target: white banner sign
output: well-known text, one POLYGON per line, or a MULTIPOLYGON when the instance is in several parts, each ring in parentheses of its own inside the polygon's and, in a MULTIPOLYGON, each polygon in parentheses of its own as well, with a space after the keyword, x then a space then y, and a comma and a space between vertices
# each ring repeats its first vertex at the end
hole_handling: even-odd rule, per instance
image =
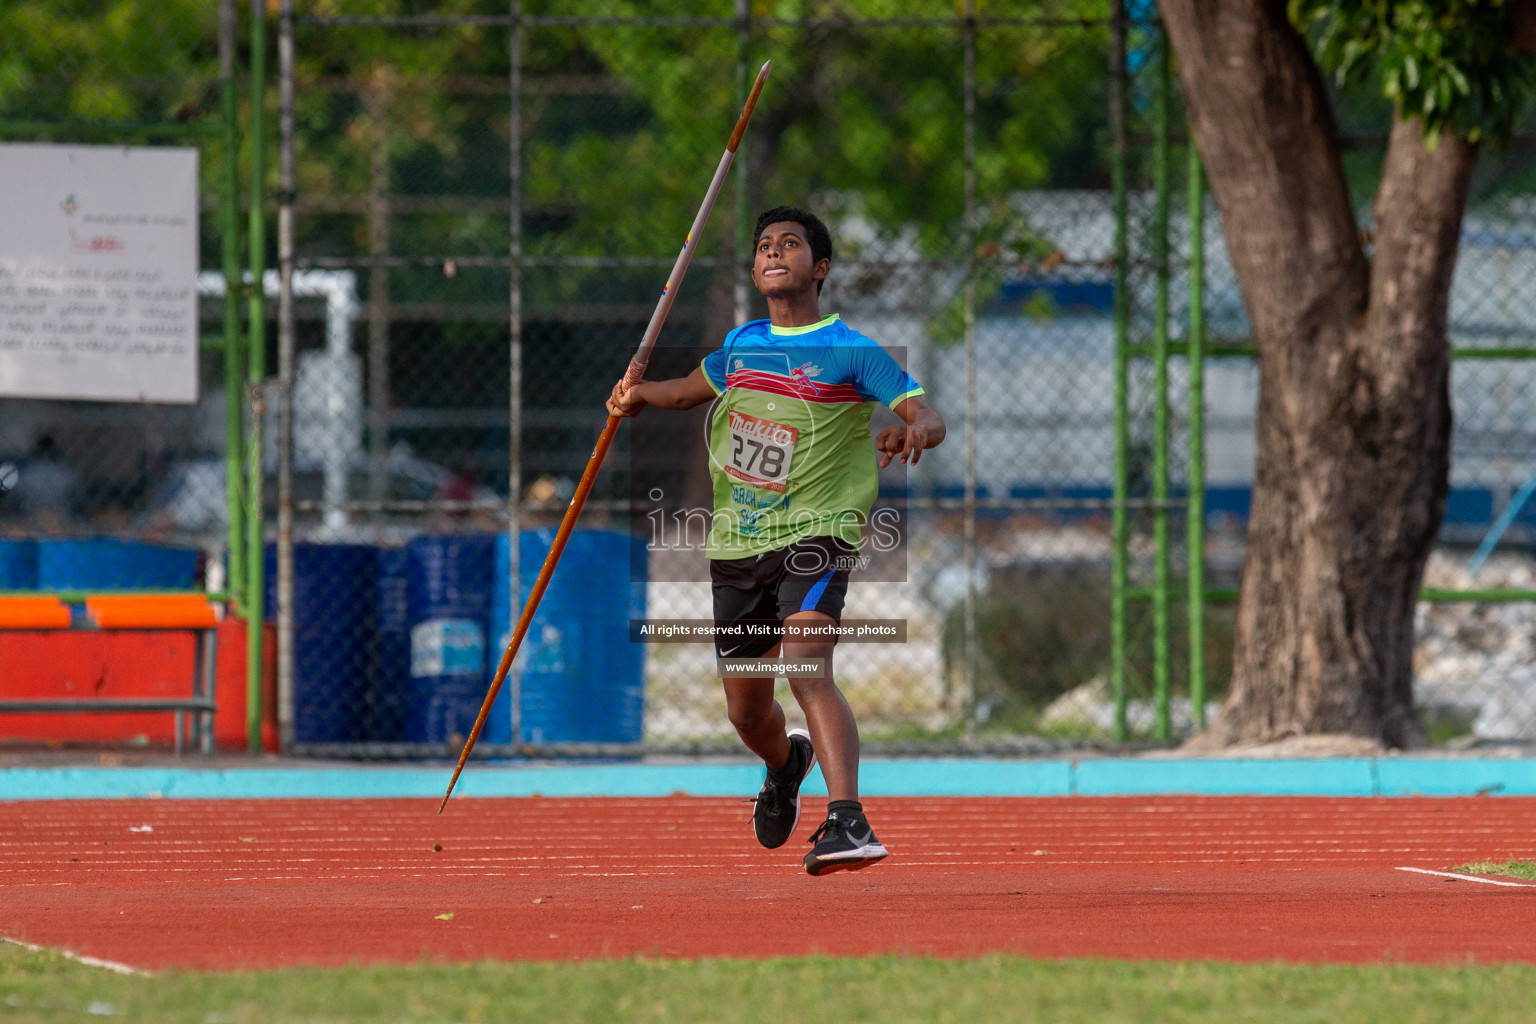
POLYGON ((197 400, 198 319, 196 281, 198 258, 197 186, 199 157, 195 149, 0 144, 0 396, 121 401, 191 403, 197 400))

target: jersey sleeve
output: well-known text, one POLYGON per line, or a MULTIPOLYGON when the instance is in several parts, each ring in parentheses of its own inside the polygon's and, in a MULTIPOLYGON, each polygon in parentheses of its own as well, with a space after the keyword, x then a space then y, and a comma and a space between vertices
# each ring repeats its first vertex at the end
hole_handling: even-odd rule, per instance
POLYGON ((706 379, 717 395, 723 394, 726 389, 727 359, 726 351, 728 346, 722 345, 721 347, 708 354, 700 364, 706 379))
POLYGON ((925 390, 914 377, 907 373, 885 349, 871 340, 864 340, 851 351, 853 380, 857 389, 868 398, 893 409, 907 399, 925 394, 925 390))

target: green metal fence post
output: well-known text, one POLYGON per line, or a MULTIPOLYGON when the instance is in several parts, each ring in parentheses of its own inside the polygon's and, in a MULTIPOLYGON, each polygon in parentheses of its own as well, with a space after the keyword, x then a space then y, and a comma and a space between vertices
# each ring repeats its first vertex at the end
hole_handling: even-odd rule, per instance
POLYGON ((263 389, 266 375, 264 281, 266 263, 264 213, 264 145, 265 57, 266 41, 264 0, 252 0, 251 49, 250 136, 252 141, 249 225, 249 259, 252 278, 249 310, 248 386, 250 393, 250 415, 248 464, 247 557, 247 744, 252 753, 261 751, 264 608, 263 499, 265 397, 263 389))
POLYGON ((1170 682, 1169 647, 1170 634, 1169 593, 1171 583, 1169 549, 1169 418, 1168 385, 1170 167, 1169 141, 1171 74, 1167 36, 1159 27, 1154 133, 1154 167, 1155 207, 1152 243, 1155 267, 1153 343, 1154 383, 1153 497, 1156 504, 1153 513, 1155 551, 1153 663, 1156 739, 1166 741, 1172 737, 1169 710, 1170 682))
POLYGON ((979 661, 977 570, 977 437, 978 429, 976 335, 975 329, 977 224, 975 160, 976 36, 975 0, 965 0, 963 38, 963 224, 964 238, 963 333, 965 384, 963 473, 964 487, 963 559, 967 576, 963 607, 964 653, 964 687, 968 736, 974 734, 978 704, 977 676, 979 661))
POLYGON ((1110 118, 1112 133, 1112 172, 1114 228, 1114 411, 1111 612, 1111 686, 1115 709, 1115 740, 1123 742, 1128 738, 1125 675, 1126 670, 1128 527, 1126 502, 1128 498, 1128 333, 1129 313, 1128 270, 1129 256, 1127 194, 1127 122, 1126 18, 1123 0, 1112 0, 1110 60, 1110 118))
POLYGON ((244 533, 244 453, 243 386, 241 369, 239 222, 239 130, 235 62, 237 26, 235 0, 219 0, 219 50, 223 162, 220 191, 220 219, 222 270, 226 282, 223 303, 226 455, 227 547, 227 577, 224 589, 232 594, 243 595, 245 582, 244 533))
POLYGON ((1189 257, 1189 305, 1187 334, 1189 481, 1186 525, 1188 554, 1188 597, 1189 691, 1195 728, 1206 727, 1205 704, 1206 687, 1204 654, 1205 632, 1204 519, 1205 511, 1204 454, 1204 397, 1203 364, 1205 356, 1204 297, 1204 217, 1205 187, 1202 161, 1191 136, 1188 148, 1189 257))

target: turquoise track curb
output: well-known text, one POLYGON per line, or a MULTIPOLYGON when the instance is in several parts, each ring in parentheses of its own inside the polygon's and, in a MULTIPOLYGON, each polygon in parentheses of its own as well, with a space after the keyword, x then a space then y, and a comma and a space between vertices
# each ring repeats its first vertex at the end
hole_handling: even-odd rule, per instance
MULTIPOLYGON (((1433 796, 1536 795, 1536 759, 1353 758, 1290 760, 1156 759, 1028 760, 948 759, 866 760, 861 767, 861 791, 868 796, 1143 796, 1184 794, 1218 796, 1433 796)), ((375 767, 370 766, 229 768, 151 767, 0 768, 0 801, 133 798, 201 799, 330 798, 440 798, 451 773, 446 766, 375 767)), ((695 796, 740 796, 753 794, 761 783, 762 767, 751 764, 603 764, 472 765, 461 778, 456 797, 564 796, 652 797, 679 794, 695 796)), ((807 782, 806 795, 826 795, 818 772, 807 782)))

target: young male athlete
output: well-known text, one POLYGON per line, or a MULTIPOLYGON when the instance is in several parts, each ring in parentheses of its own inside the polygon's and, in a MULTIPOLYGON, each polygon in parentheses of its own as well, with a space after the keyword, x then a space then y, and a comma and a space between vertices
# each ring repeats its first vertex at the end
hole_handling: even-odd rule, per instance
POLYGON ((810 875, 867 867, 887 856, 858 802, 858 732, 851 710, 832 679, 834 637, 793 635, 838 623, 864 525, 877 491, 877 469, 897 458, 910 466, 945 437, 944 421, 920 397, 924 390, 879 345, 818 308, 818 297, 831 265, 831 237, 819 218, 795 207, 776 207, 757 218, 752 276, 771 316, 738 327, 688 377, 615 387, 607 403, 611 414, 634 417, 646 406, 684 410, 715 400, 709 442, 715 510, 705 549, 710 562, 719 658, 821 660, 820 674, 789 678, 810 729, 786 733, 784 712, 774 698, 774 678, 757 673, 723 679, 730 720, 744 743, 768 768, 753 814, 755 837, 768 849, 784 845, 799 822, 801 784, 819 759, 830 795, 828 817, 810 838, 813 848, 803 861, 810 875), (871 443, 869 425, 875 402, 890 406, 906 425, 887 427, 871 443), (760 633, 746 627, 770 622, 760 633))

